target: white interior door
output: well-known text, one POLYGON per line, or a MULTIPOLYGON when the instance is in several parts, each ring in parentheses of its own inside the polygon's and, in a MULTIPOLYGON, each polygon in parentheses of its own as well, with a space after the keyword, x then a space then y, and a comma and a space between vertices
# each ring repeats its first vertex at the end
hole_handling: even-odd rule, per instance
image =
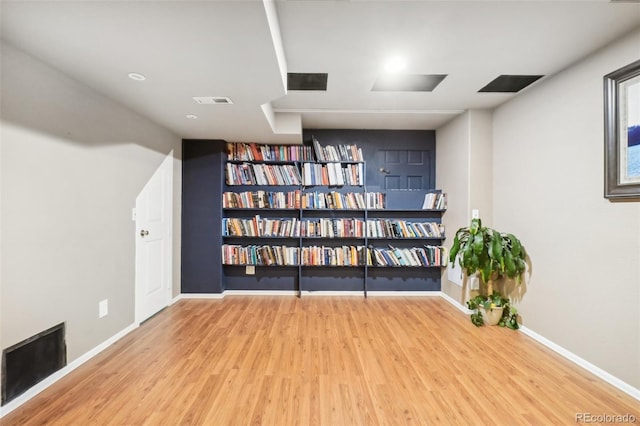
POLYGON ((172 196, 173 174, 173 152, 171 152, 159 167, 136 199, 136 270, 135 274, 136 300, 136 322, 140 323, 170 304, 171 296, 172 256, 172 196))

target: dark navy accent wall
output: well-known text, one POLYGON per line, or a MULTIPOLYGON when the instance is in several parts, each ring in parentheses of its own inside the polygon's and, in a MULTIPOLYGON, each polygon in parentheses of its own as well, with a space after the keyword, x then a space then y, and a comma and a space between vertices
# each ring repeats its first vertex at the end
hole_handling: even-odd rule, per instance
POLYGON ((182 272, 181 289, 182 293, 222 293, 221 266, 221 226, 222 212, 221 195, 223 191, 223 178, 222 169, 226 155, 226 142, 221 140, 183 140, 182 217, 182 272))

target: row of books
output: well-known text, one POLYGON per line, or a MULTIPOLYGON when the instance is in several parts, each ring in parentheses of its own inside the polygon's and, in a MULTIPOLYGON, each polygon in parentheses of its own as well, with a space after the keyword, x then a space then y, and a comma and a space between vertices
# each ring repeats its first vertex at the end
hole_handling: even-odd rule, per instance
POLYGON ((294 165, 290 164, 280 165, 243 163, 239 164, 231 163, 226 163, 226 181, 227 185, 301 185, 302 182, 298 168, 294 165))
POLYGON ((302 265, 313 266, 363 266, 365 246, 345 246, 337 247, 316 246, 308 247, 302 247, 301 254, 301 259, 302 265))
POLYGON ((359 148, 354 144, 346 144, 348 145, 341 144, 334 146, 330 145, 325 147, 321 146, 318 140, 314 137, 312 142, 317 161, 322 161, 326 162, 331 161, 349 161, 360 162, 364 160, 361 148, 359 148))
POLYGON ((222 218, 222 236, 249 237, 283 237, 287 238, 296 237, 341 238, 364 238, 364 220, 352 218, 336 219, 329 219, 325 218, 300 220, 296 218, 280 219, 262 218, 258 214, 252 218, 222 218))
POLYGON ((325 185, 332 186, 355 185, 360 186, 364 185, 364 163, 345 164, 341 163, 303 163, 302 168, 302 173, 304 185, 325 185))
POLYGON ((422 209, 430 209, 443 210, 447 208, 446 193, 427 193, 423 202, 422 209))
POLYGON ((325 246, 297 247, 261 245, 242 246, 225 244, 222 248, 222 262, 226 265, 295 266, 300 264, 306 266, 363 266, 366 261, 367 266, 386 267, 435 267, 446 266, 447 258, 445 248, 440 246, 427 246, 401 249, 390 246, 386 248, 377 248, 361 246, 349 246, 329 247, 325 246))
POLYGON ((252 218, 222 218, 222 236, 253 237, 299 237, 301 232, 300 226, 300 222, 297 218, 289 219, 282 219, 260 218, 260 216, 256 216, 252 218))
POLYGON ((444 235, 444 224, 433 222, 411 222, 403 220, 391 219, 371 219, 367 221, 367 237, 376 238, 442 238, 444 235))
POLYGON ((366 228, 366 236, 370 238, 442 238, 444 234, 444 228, 442 224, 431 222, 409 222, 402 220, 376 219, 365 220, 354 218, 340 218, 336 219, 326 218, 306 219, 301 221, 297 218, 261 218, 259 214, 251 218, 222 218, 222 236, 251 237, 301 237, 340 238, 364 238, 366 228))
POLYGON ((303 220, 300 234, 304 237, 335 238, 364 238, 364 220, 352 218, 346 219, 333 219, 321 218, 312 220, 303 220))
POLYGON ((304 145, 270 145, 253 143, 231 142, 226 144, 227 156, 228 161, 264 161, 268 162, 272 161, 276 162, 280 161, 287 162, 319 161, 323 162, 342 161, 348 161, 359 162, 364 161, 362 150, 354 144, 340 144, 336 146, 331 145, 322 147, 317 139, 313 138, 312 146, 304 145))
POLYGON ((447 260, 446 249, 441 246, 430 246, 406 248, 397 248, 389 245, 389 248, 368 248, 368 265, 372 266, 395 267, 435 267, 446 266, 447 260))
POLYGON ((295 266, 301 264, 307 266, 359 266, 363 265, 364 246, 321 247, 319 246, 298 248, 298 247, 259 245, 244 246, 238 245, 222 245, 222 260, 225 265, 291 266, 295 266))
POLYGON ((385 209, 385 194, 378 192, 356 193, 342 193, 334 191, 328 192, 302 192, 298 190, 286 192, 257 190, 259 191, 231 192, 223 192, 223 208, 236 208, 259 209, 265 208, 276 209, 297 209, 301 207, 305 209, 359 210, 370 209, 385 209))
POLYGON ((341 193, 334 191, 327 193, 317 192, 307 192, 302 195, 302 208, 317 209, 324 209, 351 210, 358 209, 363 210, 366 208, 380 208, 380 205, 384 206, 384 194, 375 192, 367 193, 341 193))
POLYGON ((313 154, 312 146, 292 145, 269 145, 253 143, 227 143, 227 160, 234 161, 314 161, 313 154))
POLYGON ((265 208, 274 209, 299 209, 301 205, 301 191, 299 190, 284 192, 257 190, 259 191, 231 192, 224 192, 222 198, 223 204, 223 208, 236 208, 259 209, 265 208))
POLYGON ((222 246, 222 263, 226 265, 249 265, 272 266, 276 265, 287 266, 294 266, 299 264, 300 250, 298 247, 281 246, 261 245, 256 245, 246 246, 226 244, 222 246))

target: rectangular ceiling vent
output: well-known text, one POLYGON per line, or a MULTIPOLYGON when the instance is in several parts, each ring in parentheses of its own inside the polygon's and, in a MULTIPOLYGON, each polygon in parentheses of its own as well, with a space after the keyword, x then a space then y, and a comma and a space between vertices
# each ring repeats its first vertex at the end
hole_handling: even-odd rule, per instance
POLYGON ((389 73, 378 76, 371 90, 374 91, 393 91, 416 92, 431 92, 444 80, 447 75, 445 74, 403 74, 389 73))
POLYGON ((323 91, 327 90, 328 73, 287 73, 287 90, 323 91))
POLYGON ((543 77, 543 75, 500 75, 480 90, 478 92, 501 93, 516 93, 543 77))
POLYGON ((233 103, 229 97, 211 96, 208 96, 204 97, 193 97, 194 100, 199 104, 203 105, 224 104, 231 104, 233 103))

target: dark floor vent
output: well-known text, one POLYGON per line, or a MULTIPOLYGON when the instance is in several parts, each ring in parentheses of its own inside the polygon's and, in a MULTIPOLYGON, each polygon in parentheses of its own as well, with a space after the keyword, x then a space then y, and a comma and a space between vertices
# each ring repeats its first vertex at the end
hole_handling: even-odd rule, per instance
POLYGON ((33 386, 65 366, 67 362, 66 357, 65 324, 62 323, 3 350, 2 357, 2 365, 1 404, 3 405, 20 395, 33 386))

